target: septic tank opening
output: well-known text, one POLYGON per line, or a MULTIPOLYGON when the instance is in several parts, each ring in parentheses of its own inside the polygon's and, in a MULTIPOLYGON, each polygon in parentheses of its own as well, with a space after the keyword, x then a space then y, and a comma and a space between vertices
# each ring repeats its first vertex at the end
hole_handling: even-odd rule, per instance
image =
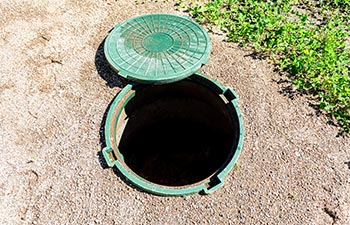
POLYGON ((125 104, 117 123, 117 143, 121 157, 129 169, 141 177, 156 184, 170 186, 177 186, 190 185, 206 179, 222 168, 226 166, 226 162, 230 160, 236 148, 239 137, 239 127, 238 120, 233 119, 227 106, 220 96, 207 87, 189 80, 184 80, 178 82, 155 86, 144 86, 131 91, 135 94, 130 101, 123 99, 125 104))

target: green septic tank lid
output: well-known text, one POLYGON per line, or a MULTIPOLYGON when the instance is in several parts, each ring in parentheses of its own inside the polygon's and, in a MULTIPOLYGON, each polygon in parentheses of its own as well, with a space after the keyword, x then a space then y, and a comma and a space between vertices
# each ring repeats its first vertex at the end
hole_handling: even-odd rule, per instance
POLYGON ((190 76, 209 60, 210 48, 210 40, 208 34, 200 25, 186 17, 167 14, 149 14, 132 18, 120 24, 117 24, 107 37, 104 47, 104 50, 107 60, 113 69, 117 71, 119 75, 128 79, 142 83, 156 83, 160 84, 174 82, 190 76))

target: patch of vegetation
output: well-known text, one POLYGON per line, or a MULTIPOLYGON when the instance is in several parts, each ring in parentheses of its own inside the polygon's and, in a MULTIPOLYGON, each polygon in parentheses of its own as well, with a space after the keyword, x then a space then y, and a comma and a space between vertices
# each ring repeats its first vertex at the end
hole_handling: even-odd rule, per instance
POLYGON ((186 4, 180 3, 180 7, 187 9, 195 19, 201 23, 216 27, 226 32, 228 40, 252 47, 268 58, 282 70, 289 73, 294 84, 299 89, 317 97, 319 101, 318 105, 342 127, 345 132, 350 131, 350 38, 350 0, 323 0, 319 1, 307 0, 276 0, 272 1, 254 0, 216 0, 204 2, 199 0, 194 3, 186 4))

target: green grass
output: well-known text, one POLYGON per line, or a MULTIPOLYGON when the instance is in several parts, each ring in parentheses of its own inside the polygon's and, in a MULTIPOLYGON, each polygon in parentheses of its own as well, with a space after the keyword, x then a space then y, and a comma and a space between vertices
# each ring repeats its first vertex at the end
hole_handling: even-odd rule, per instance
POLYGON ((319 102, 318 106, 322 109, 348 133, 350 129, 350 36, 350 0, 331 0, 327 1, 297 0, 277 0, 273 1, 245 0, 216 0, 205 2, 199 1, 189 4, 180 4, 182 8, 186 8, 197 21, 219 28, 226 32, 228 40, 252 47, 268 58, 282 70, 290 74, 293 84, 299 89, 317 97, 319 102))

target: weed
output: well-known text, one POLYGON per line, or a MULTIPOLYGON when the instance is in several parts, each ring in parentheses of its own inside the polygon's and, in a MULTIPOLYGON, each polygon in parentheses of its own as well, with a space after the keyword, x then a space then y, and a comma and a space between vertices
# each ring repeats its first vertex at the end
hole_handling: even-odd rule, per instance
POLYGON ((295 201, 299 200, 299 196, 296 194, 292 192, 289 192, 288 194, 288 198, 289 198, 295 201))
POLYGON ((350 132, 350 50, 349 46, 350 18, 350 0, 323 0, 319 1, 305 0, 276 0, 272 1, 252 0, 214 0, 204 3, 199 1, 187 5, 181 4, 181 7, 185 7, 198 22, 218 27, 227 33, 228 41, 238 42, 243 45, 249 45, 264 55, 269 57, 272 62, 278 64, 280 69, 289 73, 295 86, 300 90, 316 96, 319 100, 319 107, 329 114, 346 132, 350 132))

